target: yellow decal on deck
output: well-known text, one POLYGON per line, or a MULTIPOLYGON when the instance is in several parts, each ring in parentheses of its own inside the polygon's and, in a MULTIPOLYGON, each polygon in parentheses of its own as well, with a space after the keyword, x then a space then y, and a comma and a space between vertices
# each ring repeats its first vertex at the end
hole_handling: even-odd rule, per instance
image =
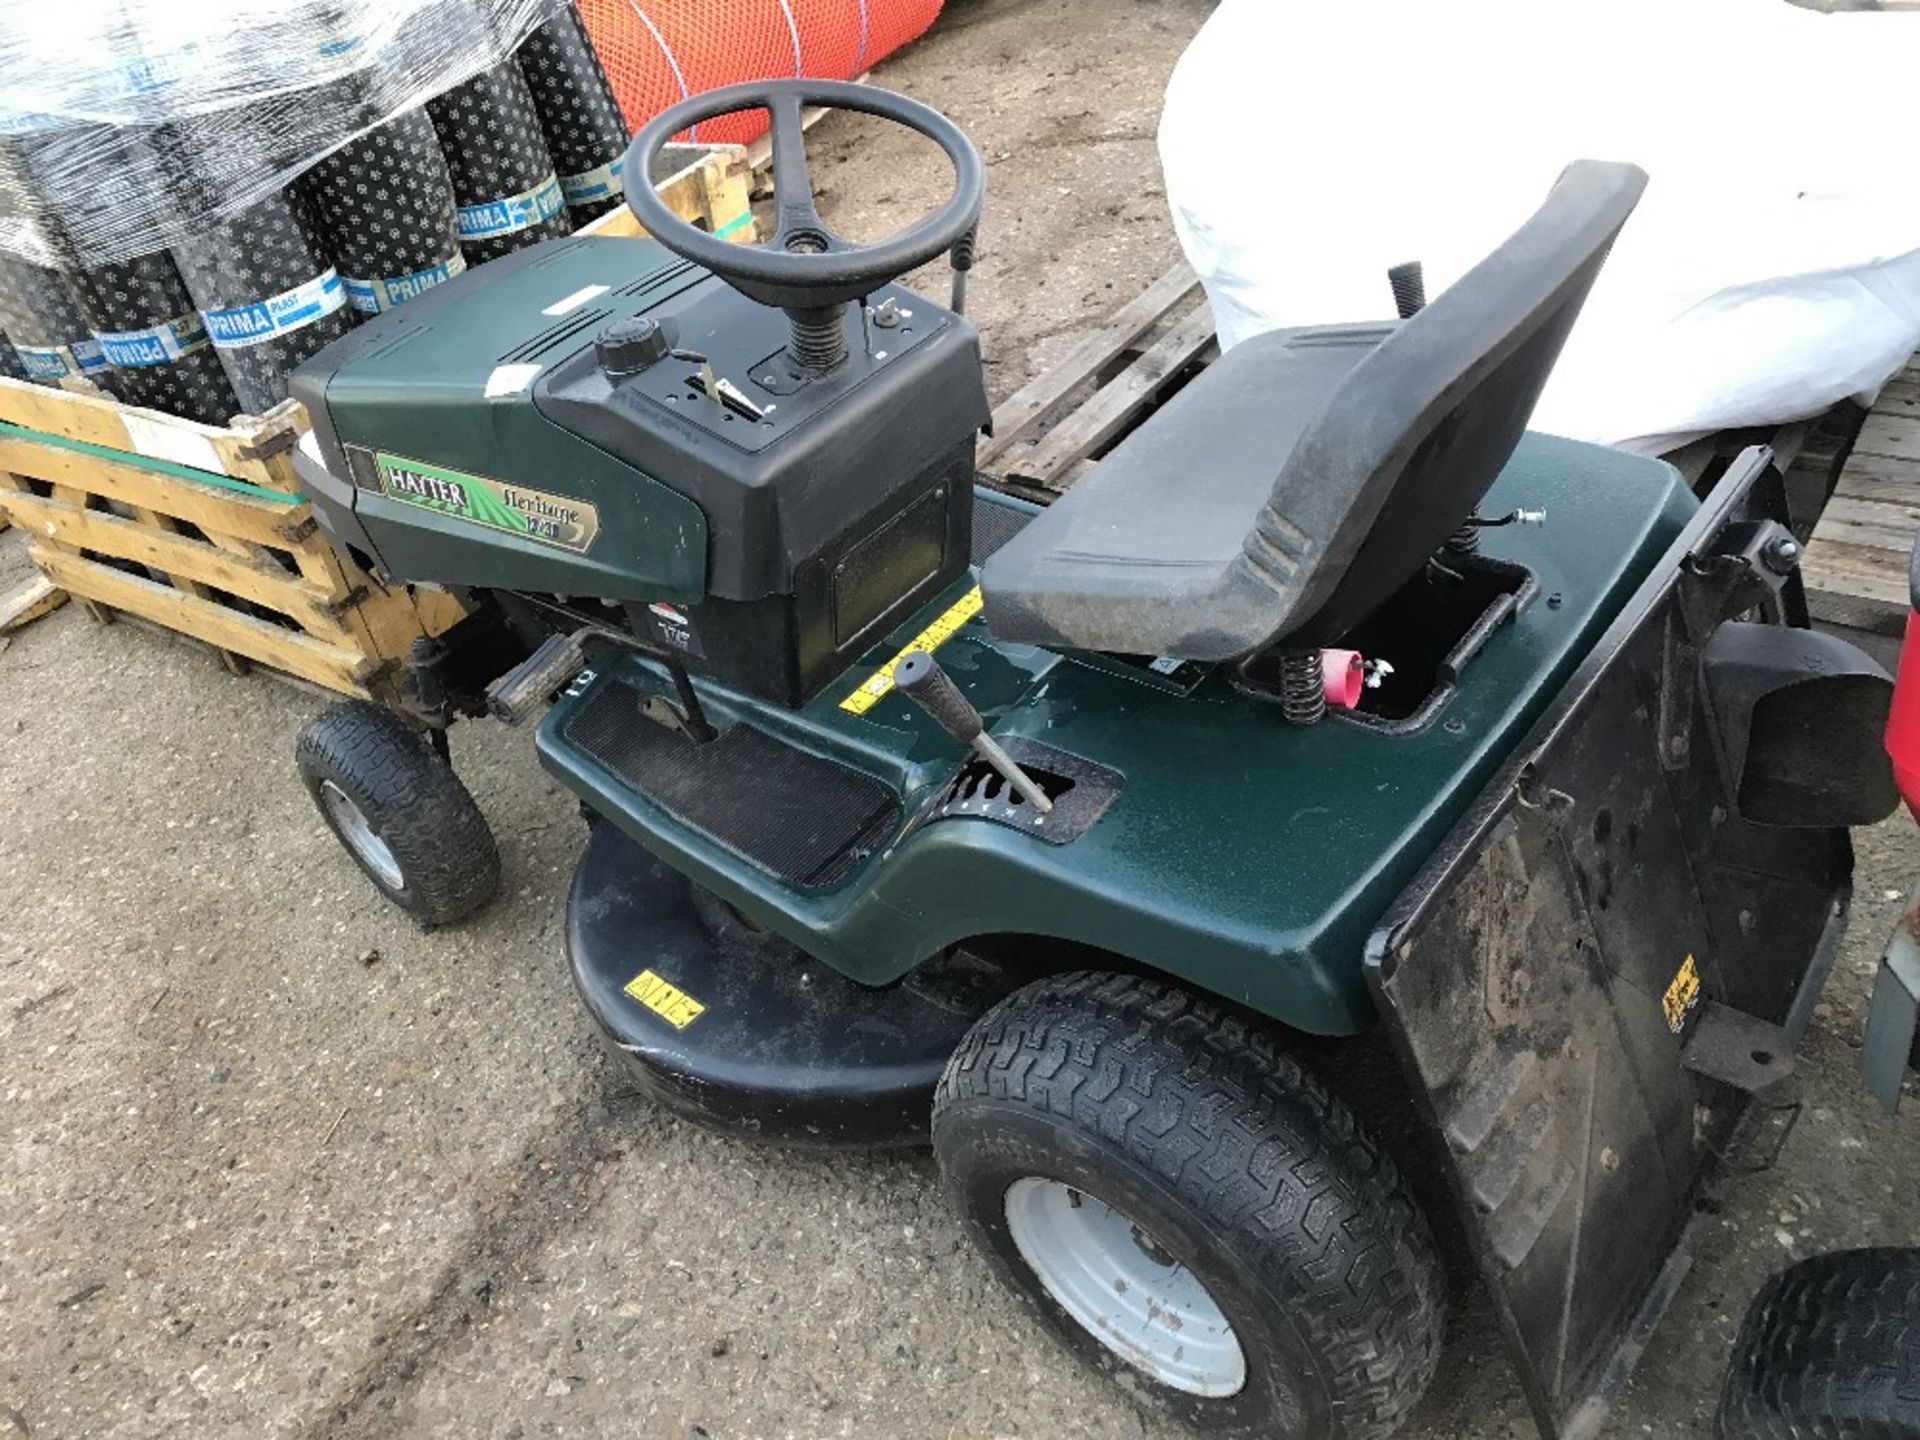
POLYGON ((839 708, 857 715, 863 715, 893 688, 895 668, 908 652, 918 649, 931 653, 982 610, 982 598, 979 586, 974 586, 873 674, 869 679, 842 701, 839 708))
POLYGON ((1701 983, 1695 958, 1689 953, 1664 994, 1662 1001, 1662 1009, 1671 1031, 1676 1034, 1680 1032, 1687 1017, 1700 998, 1701 983))
POLYGON ((703 1013, 707 1007, 649 969, 645 969, 624 987, 626 993, 678 1029, 684 1029, 703 1013))

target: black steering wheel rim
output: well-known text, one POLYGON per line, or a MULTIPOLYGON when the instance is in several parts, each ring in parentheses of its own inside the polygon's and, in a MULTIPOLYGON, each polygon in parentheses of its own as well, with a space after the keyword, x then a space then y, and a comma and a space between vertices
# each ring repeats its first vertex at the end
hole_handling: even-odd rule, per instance
POLYGON ((977 225, 985 196, 984 170, 977 152, 960 127, 933 109, 897 93, 844 81, 796 79, 743 83, 695 95, 661 112, 637 132, 624 159, 627 203, 647 233, 671 251, 706 268, 756 300, 786 307, 820 307, 858 298, 951 249, 977 225), (836 234, 819 218, 805 155, 801 108, 809 104, 855 111, 894 122, 937 143, 954 169, 954 190, 944 206, 894 236, 871 244, 856 244, 836 234), (678 132, 725 114, 752 109, 766 110, 771 118, 776 218, 775 233, 763 247, 738 245, 700 229, 673 212, 648 183, 653 159, 678 132))

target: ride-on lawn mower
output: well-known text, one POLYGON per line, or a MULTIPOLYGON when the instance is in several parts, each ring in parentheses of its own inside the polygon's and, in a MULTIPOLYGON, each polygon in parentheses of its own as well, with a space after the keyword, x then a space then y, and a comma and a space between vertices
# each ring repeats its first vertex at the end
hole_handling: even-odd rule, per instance
POLYGON ((925 106, 862 86, 785 81, 725 89, 673 106, 635 137, 629 176, 688 124, 751 107, 771 112, 777 223, 766 247, 735 247, 678 219, 642 184, 629 193, 651 240, 574 238, 516 253, 359 328, 295 376, 314 429, 300 468, 329 535, 387 578, 454 589, 473 616, 411 657, 409 718, 355 704, 322 715, 300 739, 300 765, 328 820, 376 885, 427 924, 454 921, 492 893, 498 865, 483 819, 445 761, 456 716, 533 720, 542 763, 582 800, 592 830, 572 886, 567 944, 582 999, 645 1089, 677 1111, 768 1140, 863 1145, 933 1143, 953 1204, 999 1274, 1072 1349, 1213 1435, 1366 1438, 1394 1430, 1434 1371, 1444 1294, 1429 1223, 1383 1150, 1289 1052, 1383 1027, 1438 1154, 1544 1434, 1587 1435, 1676 1287, 1704 1189, 1782 1083, 1842 929, 1852 859, 1845 827, 1889 811, 1885 674, 1807 623, 1780 481, 1763 449, 1746 453, 1700 502, 1665 463, 1523 432, 1532 404, 1645 177, 1629 166, 1576 162, 1515 236, 1429 304, 1399 272, 1400 321, 1266 334, 1225 353, 1047 509, 975 489, 974 437, 989 420, 975 332, 960 312, 984 181, 967 138, 925 106), (851 245, 816 214, 800 130, 803 103, 886 117, 939 143, 957 175, 946 207, 886 243, 851 245), (894 283, 945 252, 957 267, 951 308, 894 283))

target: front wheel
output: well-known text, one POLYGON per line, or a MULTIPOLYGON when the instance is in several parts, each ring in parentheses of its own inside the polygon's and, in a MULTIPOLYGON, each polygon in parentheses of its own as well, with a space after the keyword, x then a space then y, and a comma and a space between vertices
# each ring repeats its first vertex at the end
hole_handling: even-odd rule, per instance
POLYGON ((1282 1440, 1380 1440, 1398 1427, 1429 1383, 1440 1349, 1445 1286, 1426 1224, 1393 1167, 1344 1108, 1281 1052, 1261 1029, 1171 985, 1143 977, 1090 973, 1051 978, 1016 992, 977 1023, 948 1064, 936 1100, 932 1136, 947 1190, 973 1238, 1002 1279, 1071 1350, 1209 1435, 1282 1440))
POLYGON ((302 779, 330 829, 366 875, 386 897, 428 927, 453 923, 476 911, 496 894, 500 883, 500 863, 493 835, 469 792, 447 763, 394 713, 364 701, 345 701, 332 706, 302 728, 295 755, 302 779))

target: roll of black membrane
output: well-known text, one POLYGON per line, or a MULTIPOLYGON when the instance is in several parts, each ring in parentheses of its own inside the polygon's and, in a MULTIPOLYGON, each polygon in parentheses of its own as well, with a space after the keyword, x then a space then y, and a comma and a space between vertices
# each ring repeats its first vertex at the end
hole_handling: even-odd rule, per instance
POLYGON ((4 332, 0 332, 0 377, 26 381, 34 378, 29 374, 17 349, 4 332))
POLYGON ((56 271, 9 254, 0 253, 0 323, 28 377, 53 385, 71 377, 83 377, 113 394, 112 370, 77 305, 56 271))
POLYGON ((115 392, 126 402, 209 424, 222 425, 242 409, 177 266, 166 252, 121 261, 83 265, 65 276, 111 368, 115 392))
POLYGON ((461 249, 475 265, 572 230, 561 191, 526 81, 514 61, 509 58, 427 103, 427 109, 438 135, 453 184, 461 249))
POLYGON ((0 135, 6 160, 47 203, 38 220, 67 287, 112 370, 112 388, 124 401, 211 424, 224 424, 240 407, 178 268, 164 250, 103 262, 83 255, 68 236, 69 219, 75 232, 84 228, 85 216, 64 216, 61 209, 86 193, 61 171, 84 155, 89 166, 142 182, 162 173, 149 134, 128 128, 76 124, 0 135))
POLYGON ((620 206, 624 194, 620 164, 631 137, 580 16, 571 2, 528 35, 516 57, 526 80, 570 215, 581 224, 620 206))
POLYGON ((403 113, 325 157, 301 177, 295 188, 308 200, 351 307, 364 315, 388 310, 461 273, 466 264, 458 238, 454 189, 433 123, 422 108, 403 113))
POLYGON ((351 326, 344 290, 305 201, 288 188, 271 192, 232 216, 206 224, 174 248, 174 258, 202 315, 205 329, 226 370, 242 410, 261 414, 286 398, 289 371, 351 326))

